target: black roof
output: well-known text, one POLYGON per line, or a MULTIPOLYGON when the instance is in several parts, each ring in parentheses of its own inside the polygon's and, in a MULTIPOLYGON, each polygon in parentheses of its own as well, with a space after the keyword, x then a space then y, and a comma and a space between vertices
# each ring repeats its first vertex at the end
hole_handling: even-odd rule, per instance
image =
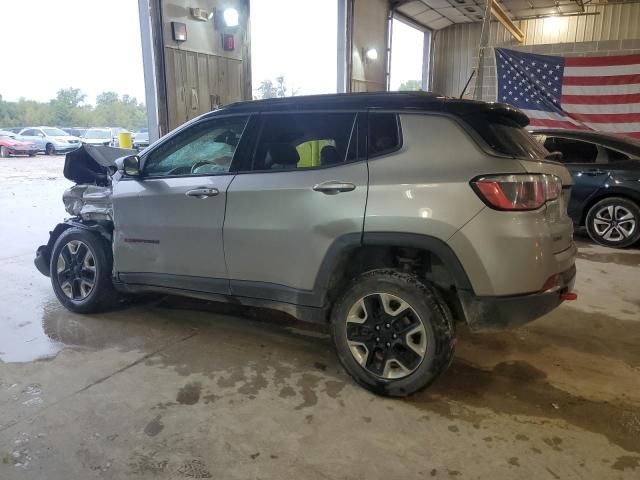
POLYGON ((548 136, 555 136, 579 140, 596 143, 617 150, 630 154, 636 157, 640 157, 640 142, 629 137, 625 137, 619 134, 614 134, 594 131, 582 130, 558 129, 536 129, 531 131, 532 134, 540 134, 548 136))
POLYGON ((305 110, 366 110, 373 109, 445 112, 462 116, 480 112, 489 112, 510 118, 523 126, 528 125, 528 118, 519 110, 506 104, 485 102, 447 97, 427 92, 369 92, 367 93, 354 93, 301 96, 250 101, 234 103, 215 111, 215 114, 226 113, 254 113, 305 110))

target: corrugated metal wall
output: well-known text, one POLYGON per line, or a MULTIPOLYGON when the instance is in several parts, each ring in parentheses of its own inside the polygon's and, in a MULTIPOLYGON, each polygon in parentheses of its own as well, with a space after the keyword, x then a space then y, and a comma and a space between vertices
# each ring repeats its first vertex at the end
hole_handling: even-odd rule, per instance
MULTIPOLYGON (((525 33, 526 39, 523 45, 518 44, 504 27, 496 22, 492 22, 489 43, 490 47, 504 47, 546 54, 558 54, 567 56, 602 55, 617 54, 640 50, 640 3, 587 6, 585 11, 599 15, 560 17, 550 21, 546 19, 540 19, 521 21, 519 26, 525 33)), ((453 25, 435 33, 433 46, 431 90, 446 95, 459 96, 472 71, 477 65, 481 27, 481 23, 453 25)), ((495 100, 495 69, 493 52, 489 51, 486 56, 487 60, 484 72, 484 83, 483 100, 495 100)), ((475 80, 468 87, 466 97, 473 91, 475 80)))

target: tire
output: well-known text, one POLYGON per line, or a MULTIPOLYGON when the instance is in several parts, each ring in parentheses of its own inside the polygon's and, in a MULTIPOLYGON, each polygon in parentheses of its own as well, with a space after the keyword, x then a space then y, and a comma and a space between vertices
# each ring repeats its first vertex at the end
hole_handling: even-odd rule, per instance
POLYGON ((54 155, 56 154, 55 147, 51 144, 47 144, 45 148, 45 154, 48 155, 54 155))
POLYGON ((376 394, 393 397, 407 396, 425 388, 447 369, 453 358, 455 338, 454 323, 449 309, 442 298, 434 288, 413 275, 393 270, 384 269, 367 272, 359 276, 336 302, 332 308, 330 331, 340 362, 357 383, 376 394))
POLYGON ((585 222, 588 234, 594 242, 600 245, 617 248, 626 248, 637 242, 640 238, 640 207, 633 201, 620 197, 609 197, 599 201, 589 209, 585 222))
POLYGON ((50 276, 53 289, 58 299, 68 310, 78 313, 90 313, 104 310, 116 306, 119 301, 119 296, 114 288, 111 277, 112 273, 112 255, 109 243, 97 234, 80 228, 71 228, 64 231, 56 241, 52 251, 50 263, 50 276))
POLYGON ((3 158, 7 158, 11 155, 9 155, 9 151, 7 147, 2 146, 1 148, 0 146, 0 157, 3 158))
POLYGON ((29 153, 29 157, 35 157, 36 155, 36 153, 29 153))

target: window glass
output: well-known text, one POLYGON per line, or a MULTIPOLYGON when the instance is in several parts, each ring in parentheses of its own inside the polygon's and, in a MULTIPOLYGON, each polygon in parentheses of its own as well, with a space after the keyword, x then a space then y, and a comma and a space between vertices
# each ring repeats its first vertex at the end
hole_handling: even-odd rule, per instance
POLYGON ((348 159, 347 152, 351 151, 350 146, 354 125, 355 113, 303 113, 301 114, 284 114, 264 115, 262 122, 262 129, 257 146, 253 170, 273 170, 300 169, 329 166, 343 163, 348 159))
POLYGON ((368 150, 369 158, 371 158, 389 153, 399 148, 401 144, 400 135, 398 124, 397 115, 392 113, 371 113, 369 116, 369 133, 368 137, 369 141, 368 150))
POLYGON ((551 152, 558 151, 562 153, 564 157, 560 160, 564 163, 595 163, 598 156, 598 148, 593 144, 583 141, 558 137, 547 137, 545 144, 545 148, 551 152))
POLYGON ((624 161, 628 160, 631 158, 629 156, 621 152, 614 150, 606 148, 605 149, 606 151, 608 156, 608 160, 611 164, 613 162, 624 161))
POLYGON ((190 127, 163 144, 151 153, 144 167, 144 175, 150 177, 174 175, 210 175, 228 172, 235 152, 248 119, 248 116, 216 119, 197 124, 190 127))
POLYGON ((499 153, 516 157, 538 159, 543 158, 549 153, 523 128, 513 120, 503 115, 499 115, 487 113, 476 114, 465 116, 464 119, 482 138, 489 146, 493 150, 499 153))
POLYGON ((35 134, 34 130, 30 129, 29 130, 25 130, 21 135, 26 136, 35 136, 35 134))

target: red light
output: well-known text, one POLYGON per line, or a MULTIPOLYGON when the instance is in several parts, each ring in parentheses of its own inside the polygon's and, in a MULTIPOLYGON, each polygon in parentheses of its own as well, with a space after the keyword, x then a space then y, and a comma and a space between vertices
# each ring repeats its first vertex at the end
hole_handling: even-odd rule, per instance
POLYGON ((478 194, 489 206, 501 210, 534 210, 540 208, 548 201, 557 198, 561 189, 560 180, 553 176, 541 174, 515 174, 509 175, 483 177, 471 183, 478 194))
POLYGON ((577 300, 578 296, 576 292, 565 292, 560 295, 560 298, 565 301, 572 301, 577 300))
POLYGON ((223 48, 224 51, 233 51, 235 48, 235 43, 233 34, 222 34, 222 38, 223 48))

